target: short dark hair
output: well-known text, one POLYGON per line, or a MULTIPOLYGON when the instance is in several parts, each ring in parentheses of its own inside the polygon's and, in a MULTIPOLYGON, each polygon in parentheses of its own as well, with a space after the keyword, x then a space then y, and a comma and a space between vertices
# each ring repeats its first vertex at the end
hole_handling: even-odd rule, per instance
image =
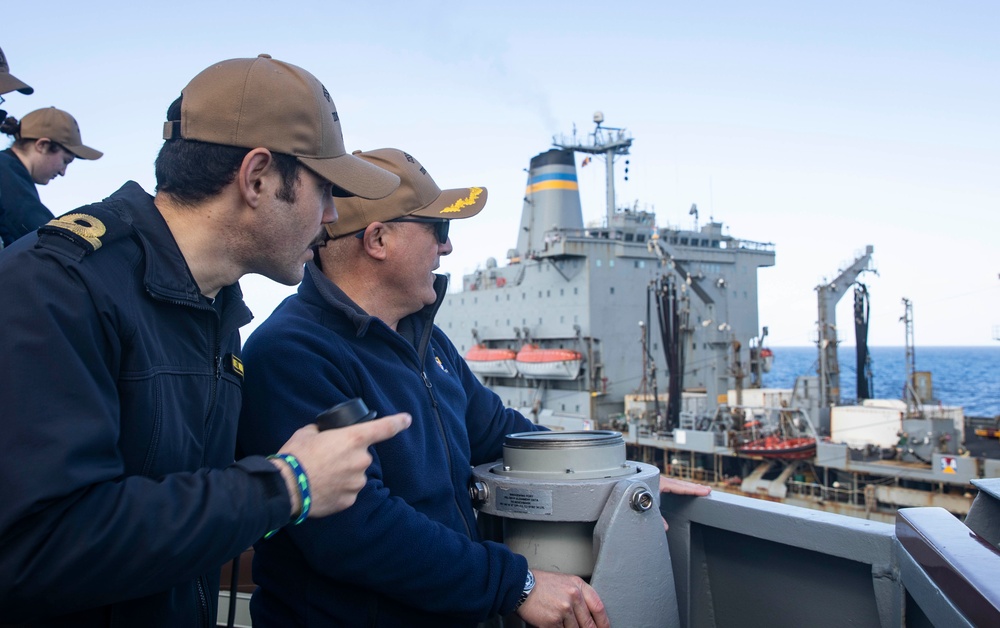
MULTIPOLYGON (((244 158, 251 149, 178 138, 165 141, 155 161, 156 191, 168 194, 183 204, 193 205, 216 195, 234 179, 244 158)), ((281 153, 272 152, 275 166, 282 179, 282 186, 277 195, 279 199, 290 203, 295 201, 294 187, 298 178, 301 165, 295 157, 281 153)), ((182 97, 178 97, 168 108, 167 121, 180 121, 182 97)))

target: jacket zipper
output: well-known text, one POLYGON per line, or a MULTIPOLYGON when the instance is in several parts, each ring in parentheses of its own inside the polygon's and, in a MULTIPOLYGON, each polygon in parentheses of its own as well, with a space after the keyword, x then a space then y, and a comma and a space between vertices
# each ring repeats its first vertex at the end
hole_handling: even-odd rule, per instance
POLYGON ((206 628, 210 628, 209 606, 206 592, 202 576, 197 577, 197 589, 201 622, 202 626, 206 628))
MULTIPOLYGON (((433 391, 433 386, 428 377, 425 370, 421 369, 420 374, 430 397, 433 406, 437 424, 443 443, 448 463, 449 475, 449 481, 452 482, 454 472, 449 443, 448 441, 443 419, 440 413, 438 404, 433 391)), ((455 492, 454 502, 466 530, 467 536, 474 538, 468 522, 464 514, 458 501, 458 493, 455 492)))
MULTIPOLYGON (((213 355, 210 359, 215 372, 215 377, 212 381, 211 390, 207 413, 204 423, 206 427, 206 436, 205 441, 206 445, 203 449, 200 466, 204 467, 206 463, 206 458, 208 438, 208 423, 212 415, 216 400, 218 383, 221 376, 221 364, 219 332, 221 325, 218 313, 212 308, 199 304, 192 307, 198 309, 211 311, 215 318, 210 324, 209 335, 209 345, 214 347, 213 355)), ((198 599, 198 607, 201 624, 205 628, 211 628, 210 607, 203 576, 198 576, 196 580, 196 588, 198 599)), ((193 306, 191 304, 175 300, 167 300, 179 305, 193 306)))

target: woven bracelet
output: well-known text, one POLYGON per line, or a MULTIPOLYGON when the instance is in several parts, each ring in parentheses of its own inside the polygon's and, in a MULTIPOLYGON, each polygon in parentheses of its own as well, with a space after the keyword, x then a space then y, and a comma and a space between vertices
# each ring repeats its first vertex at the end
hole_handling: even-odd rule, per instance
POLYGON ((301 504, 300 516, 292 523, 295 525, 301 524, 308 516, 311 505, 311 495, 309 482, 305 471, 295 456, 285 453, 279 453, 274 455, 268 456, 268 458, 282 460, 288 464, 294 474, 299 493, 301 504))

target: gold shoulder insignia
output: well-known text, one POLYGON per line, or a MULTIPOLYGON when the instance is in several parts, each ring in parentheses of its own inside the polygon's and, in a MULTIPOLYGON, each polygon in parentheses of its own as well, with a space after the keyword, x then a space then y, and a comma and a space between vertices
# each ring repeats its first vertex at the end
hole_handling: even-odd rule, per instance
POLYGON ((90 244, 96 252, 102 245, 100 238, 106 234, 106 228, 103 222, 96 218, 86 214, 78 213, 76 214, 68 214, 56 219, 50 220, 45 226, 64 230, 72 233, 82 238, 90 244))
POLYGON ((476 187, 472 187, 470 190, 470 195, 464 198, 458 200, 451 205, 438 212, 442 214, 458 212, 465 207, 474 204, 479 196, 482 194, 482 188, 476 187))

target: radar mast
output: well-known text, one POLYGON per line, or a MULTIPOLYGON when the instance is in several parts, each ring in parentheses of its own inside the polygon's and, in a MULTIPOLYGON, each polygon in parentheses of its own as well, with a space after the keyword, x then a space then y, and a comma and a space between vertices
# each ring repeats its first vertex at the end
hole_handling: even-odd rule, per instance
MULTIPOLYGON (((616 210, 614 183, 614 161, 617 156, 629 155, 632 139, 626 129, 603 126, 604 116, 602 112, 598 111, 594 113, 595 130, 588 135, 586 140, 577 136, 575 125, 572 137, 561 136, 553 138, 553 145, 561 149, 590 154, 603 156, 606 163, 606 218, 608 227, 612 224, 612 218, 616 210)), ((626 174, 628 161, 626 159, 626 174)))

